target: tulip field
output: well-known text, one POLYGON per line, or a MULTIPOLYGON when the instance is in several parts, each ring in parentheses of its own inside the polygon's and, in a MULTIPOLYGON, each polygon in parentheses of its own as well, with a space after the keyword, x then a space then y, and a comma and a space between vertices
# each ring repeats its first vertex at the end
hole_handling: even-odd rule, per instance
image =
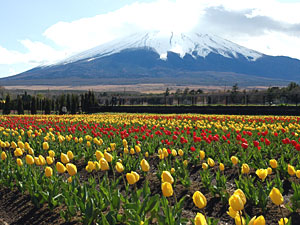
POLYGON ((183 224, 210 225, 223 224, 252 225, 276 224, 283 225, 300 223, 300 117, 260 116, 197 115, 193 114, 171 115, 145 114, 98 114, 96 115, 48 115, 0 116, 0 189, 27 196, 36 209, 45 208, 51 212, 56 213, 63 222, 73 224, 102 224, 106 225, 121 224, 139 225, 144 224, 183 224))

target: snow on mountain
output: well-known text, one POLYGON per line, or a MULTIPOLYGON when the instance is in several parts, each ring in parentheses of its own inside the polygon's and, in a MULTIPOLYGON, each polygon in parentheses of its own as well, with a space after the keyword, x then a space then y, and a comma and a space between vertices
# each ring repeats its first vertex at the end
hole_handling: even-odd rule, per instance
POLYGON ((92 61, 92 60, 117 53, 127 49, 144 48, 155 51, 159 54, 161 59, 166 60, 168 52, 174 52, 179 54, 182 59, 187 54, 189 54, 195 58, 199 56, 201 57, 205 57, 210 53, 216 53, 228 58, 238 58, 240 54, 250 61, 254 61, 263 56, 263 54, 253 50, 251 50, 219 37, 215 35, 195 33, 190 34, 178 33, 172 33, 166 34, 156 31, 158 32, 136 33, 124 38, 115 40, 101 45, 75 55, 57 63, 56 65, 66 64, 82 60, 92 61))

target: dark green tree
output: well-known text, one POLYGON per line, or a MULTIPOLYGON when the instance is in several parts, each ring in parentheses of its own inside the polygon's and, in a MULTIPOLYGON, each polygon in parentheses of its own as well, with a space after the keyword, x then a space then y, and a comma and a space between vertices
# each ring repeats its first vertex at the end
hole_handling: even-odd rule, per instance
POLYGON ((50 114, 51 112, 51 100, 49 98, 45 98, 44 103, 45 101, 44 105, 46 106, 44 106, 45 114, 50 114))
POLYGON ((5 100, 4 110, 3 108, 3 114, 7 115, 10 114, 11 106, 10 100, 10 96, 8 93, 5 100))
POLYGON ((22 99, 18 94, 17 99, 17 110, 19 115, 24 114, 24 110, 23 101, 22 99))
POLYGON ((35 96, 32 96, 31 101, 31 114, 36 114, 37 112, 37 104, 35 96))

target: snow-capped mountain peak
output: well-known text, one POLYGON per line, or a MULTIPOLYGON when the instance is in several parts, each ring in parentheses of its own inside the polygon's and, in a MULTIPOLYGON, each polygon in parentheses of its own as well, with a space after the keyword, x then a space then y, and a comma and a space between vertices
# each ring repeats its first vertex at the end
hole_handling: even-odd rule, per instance
POLYGON ((156 31, 157 32, 136 33, 120 39, 114 40, 70 57, 58 63, 59 64, 66 64, 82 60, 92 61, 92 60, 117 53, 127 49, 135 49, 139 48, 150 49, 158 53, 161 59, 166 60, 168 52, 174 52, 179 54, 182 59, 187 54, 188 54, 195 58, 198 57, 205 57, 210 53, 215 53, 228 58, 237 58, 240 54, 250 61, 254 61, 264 55, 256 51, 245 48, 230 41, 221 38, 215 35, 209 34, 191 33, 193 34, 175 33, 172 32, 167 34, 156 31))

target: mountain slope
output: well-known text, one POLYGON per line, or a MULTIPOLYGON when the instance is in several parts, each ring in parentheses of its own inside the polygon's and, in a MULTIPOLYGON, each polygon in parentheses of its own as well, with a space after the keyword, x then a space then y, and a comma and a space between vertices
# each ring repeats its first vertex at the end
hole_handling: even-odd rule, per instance
POLYGON ((282 85, 292 81, 298 81, 300 77, 300 60, 282 56, 278 57, 269 56, 243 47, 221 38, 214 35, 202 34, 173 34, 165 35, 158 32, 151 32, 142 34, 135 34, 88 50, 55 64, 36 68, 14 76, 0 79, 1 85, 29 85, 27 84, 68 85, 123 84, 146 83, 200 84, 211 85, 220 85, 229 84, 237 82, 242 86, 255 85, 282 85))

